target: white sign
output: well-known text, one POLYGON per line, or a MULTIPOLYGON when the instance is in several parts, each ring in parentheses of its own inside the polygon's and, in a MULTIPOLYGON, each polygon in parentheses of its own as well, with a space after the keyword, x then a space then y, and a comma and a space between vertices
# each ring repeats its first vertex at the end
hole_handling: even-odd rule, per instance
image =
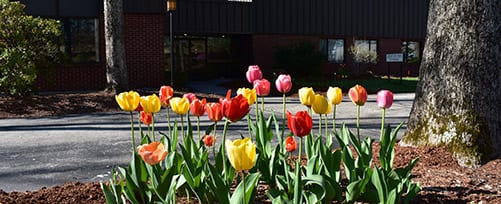
POLYGON ((386 62, 403 62, 403 54, 401 53, 389 53, 391 54, 386 54, 386 62))

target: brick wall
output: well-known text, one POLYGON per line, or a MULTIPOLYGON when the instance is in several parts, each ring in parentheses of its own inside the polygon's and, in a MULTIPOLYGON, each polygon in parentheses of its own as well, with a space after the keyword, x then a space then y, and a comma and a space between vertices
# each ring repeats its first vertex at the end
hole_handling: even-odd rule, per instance
MULTIPOLYGON (((125 14, 125 28, 124 32, 125 38, 126 57, 129 79, 129 84, 131 89, 145 88, 149 87, 156 88, 165 83, 164 72, 165 59, 163 50, 164 24, 164 16, 161 14, 125 14)), ((55 66, 50 73, 45 73, 40 75, 35 84, 40 91, 59 91, 82 90, 103 90, 106 86, 106 76, 105 53, 103 17, 100 18, 100 62, 94 63, 59 65, 55 66)))
POLYGON ((164 75, 165 66, 164 45, 164 16, 160 14, 127 14, 125 17, 126 30, 125 28, 125 40, 127 67, 129 71, 129 81, 132 88, 143 88, 147 87, 152 88, 157 88, 167 82, 164 75))

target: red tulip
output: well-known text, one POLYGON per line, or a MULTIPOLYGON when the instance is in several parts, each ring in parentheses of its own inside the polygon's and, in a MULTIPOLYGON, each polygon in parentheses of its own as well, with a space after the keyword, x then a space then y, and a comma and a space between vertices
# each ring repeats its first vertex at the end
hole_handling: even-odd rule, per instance
POLYGON ((209 119, 214 122, 222 120, 223 116, 222 113, 221 104, 219 103, 215 103, 211 102, 213 103, 207 103, 205 106, 205 111, 207 114, 209 119))
POLYGON ((174 93, 172 87, 168 86, 161 86, 159 91, 159 95, 160 101, 162 106, 167 107, 165 106, 169 106, 169 101, 174 95, 174 93))
POLYGON ((287 137, 285 141, 286 149, 287 152, 294 152, 296 150, 297 146, 297 144, 295 140, 292 136, 288 136, 290 137, 287 137))
POLYGON ((220 104, 221 102, 223 116, 225 117, 232 122, 235 122, 239 120, 245 116, 249 111, 249 106, 248 101, 244 96, 240 94, 233 98, 230 98, 231 94, 231 90, 228 90, 227 94, 225 99, 220 99, 220 104))
POLYGON ((249 82, 249 83, 253 83, 254 81, 262 78, 262 73, 258 65, 252 65, 248 67, 248 71, 246 73, 246 77, 249 82))
POLYGON ((290 75, 280 74, 282 75, 279 75, 275 82, 276 87, 279 92, 282 93, 286 93, 290 91, 292 87, 292 83, 290 75))
POLYGON ((142 111, 140 113, 140 120, 146 125, 151 125, 153 121, 152 122, 153 118, 152 113, 149 113, 142 111))
POLYGON ((288 127, 292 132, 295 136, 302 137, 310 133, 313 125, 312 120, 312 118, 308 115, 307 111, 300 111, 293 115, 288 111, 287 112, 287 117, 288 127))
POLYGON ((193 100, 190 105, 190 109, 191 113, 195 116, 203 116, 205 112, 206 99, 205 98, 201 100, 197 99, 193 100))
POLYGON ((143 161, 151 165, 153 165, 157 164, 164 159, 167 155, 167 149, 162 143, 158 142, 153 142, 149 144, 145 144, 137 147, 137 151, 140 155, 142 157, 143 161))
POLYGON ((205 135, 202 140, 203 140, 203 141, 205 145, 205 146, 212 147, 214 144, 215 146, 216 141, 214 137, 210 135, 205 135))
POLYGON ((190 104, 193 100, 197 99, 196 95, 193 93, 187 93, 183 95, 183 98, 187 98, 190 104))
POLYGON ((140 112, 143 111, 143 108, 140 103, 139 103, 138 107, 134 110, 140 112))
POLYGON ((357 84, 353 87, 349 89, 349 96, 352 102, 357 105, 362 106, 366 103, 368 95, 366 89, 362 86, 357 84))
POLYGON ((378 92, 377 95, 376 101, 378 106, 379 107, 384 109, 389 108, 391 107, 394 99, 393 93, 391 91, 387 90, 382 90, 378 92))
POLYGON ((255 80, 253 83, 255 91, 256 89, 256 94, 259 96, 267 96, 269 94, 270 90, 270 86, 271 86, 269 81, 265 79, 258 79, 260 80, 255 80))

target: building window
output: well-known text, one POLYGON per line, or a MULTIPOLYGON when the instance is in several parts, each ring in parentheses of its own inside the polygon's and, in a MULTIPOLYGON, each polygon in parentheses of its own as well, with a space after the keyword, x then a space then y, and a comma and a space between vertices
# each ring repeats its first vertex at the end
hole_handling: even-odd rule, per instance
POLYGON ((99 53, 99 28, 98 19, 76 18, 66 18, 61 20, 62 27, 63 33, 63 42, 61 48, 61 50, 65 52, 69 58, 72 63, 77 63, 100 62, 99 53))
POLYGON ((320 42, 320 49, 321 53, 327 56, 327 58, 328 62, 335 63, 343 63, 344 61, 344 40, 342 39, 321 39, 320 42))
POLYGON ((402 42, 402 54, 403 52, 405 57, 406 55, 406 59, 405 59, 407 63, 415 63, 420 61, 420 57, 419 53, 420 51, 419 42, 411 41, 406 41, 402 42))
POLYGON ((377 62, 377 40, 355 40, 354 43, 350 49, 351 53, 353 56, 354 61, 358 63, 371 63, 376 64, 377 62))

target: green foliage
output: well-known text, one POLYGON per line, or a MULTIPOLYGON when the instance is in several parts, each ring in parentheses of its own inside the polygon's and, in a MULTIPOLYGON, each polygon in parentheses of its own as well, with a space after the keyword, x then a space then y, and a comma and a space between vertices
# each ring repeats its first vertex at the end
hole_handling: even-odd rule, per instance
POLYGON ((57 45, 59 35, 61 34, 59 21, 46 19, 26 15, 23 10, 25 6, 16 1, 0 0, 0 92, 9 95, 20 95, 28 93, 33 89, 32 85, 40 73, 46 72, 50 64, 58 60, 59 51, 57 45))
MULTIPOLYGON (((258 183, 268 185, 269 189, 266 194, 273 203, 330 203, 334 202, 353 203, 357 202, 378 203, 408 203, 420 190, 420 186, 411 181, 411 172, 418 160, 414 159, 405 167, 393 168, 394 148, 397 133, 403 123, 392 132, 390 127, 384 129, 380 139, 381 147, 379 152, 380 164, 373 164, 372 155, 372 140, 369 136, 362 141, 343 125, 338 133, 326 131, 325 136, 320 130, 318 135, 311 134, 299 139, 299 151, 301 155, 304 140, 307 162, 290 161, 282 139, 278 139, 281 135, 280 124, 273 113, 268 119, 258 108, 256 121, 249 122, 249 134, 255 136, 257 158, 254 167, 247 172, 236 172, 224 156, 223 139, 213 159, 209 159, 209 150, 199 141, 194 141, 191 121, 184 127, 179 127, 184 133, 178 142, 178 123, 174 121, 172 131, 167 135, 163 134, 161 141, 170 149, 166 160, 154 166, 144 163, 138 154, 134 152, 130 165, 125 168, 119 167, 113 171, 112 178, 109 184, 101 184, 107 203, 176 203, 176 194, 185 193, 188 199, 192 196, 200 203, 254 203, 258 183), (332 150, 332 141, 323 142, 324 136, 328 138, 335 137, 340 148, 332 150), (275 136, 281 144, 272 147, 275 136), (342 180, 341 164, 346 178, 342 180)), ((142 144, 150 143, 150 136, 142 134, 142 144)), ((222 136, 225 137, 227 127, 230 123, 226 121, 222 136)), ((209 134, 215 130, 210 125, 205 134, 209 134)))
POLYGON ((304 41, 288 46, 280 47, 276 47, 274 55, 275 62, 277 63, 276 66, 278 68, 287 70, 287 72, 292 73, 299 76, 304 74, 313 75, 320 75, 321 67, 326 61, 326 56, 322 55, 318 49, 310 42, 304 41))

